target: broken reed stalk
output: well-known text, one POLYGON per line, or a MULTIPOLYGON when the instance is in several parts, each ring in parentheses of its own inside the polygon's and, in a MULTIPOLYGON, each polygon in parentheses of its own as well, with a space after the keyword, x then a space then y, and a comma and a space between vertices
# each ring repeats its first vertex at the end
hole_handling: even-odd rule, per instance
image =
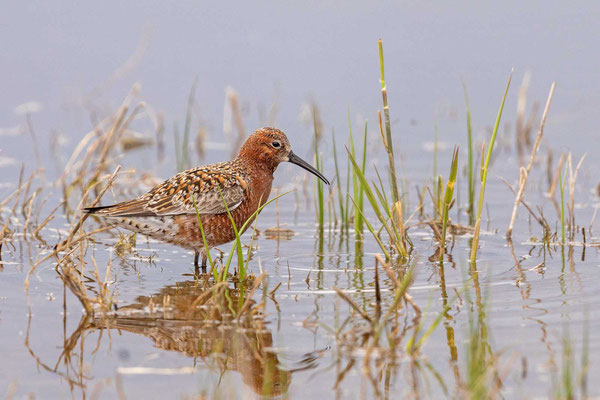
POLYGON ((447 228, 448 224, 448 218, 449 210, 453 200, 454 196, 454 188, 456 181, 458 166, 458 153, 459 149, 456 145, 454 149, 451 165, 451 168, 446 187, 444 197, 443 209, 442 218, 442 231, 440 241, 440 261, 443 261, 447 228))
POLYGON ((475 262, 478 248, 481 220, 481 216, 484 204, 484 198, 488 172, 495 141, 499 127, 502 114, 505 102, 511 82, 514 69, 512 69, 510 74, 503 98, 502 99, 497 116, 492 134, 485 159, 483 157, 483 150, 482 153, 482 161, 483 163, 480 172, 480 191, 478 204, 477 215, 470 257, 470 262, 475 262))
POLYGON ((385 81, 383 48, 381 38, 378 41, 380 72, 380 79, 382 87, 382 94, 383 106, 385 121, 385 131, 386 133, 384 142, 384 146, 388 155, 390 185, 392 198, 392 203, 394 204, 399 201, 399 192, 397 184, 393 147, 390 118, 389 113, 389 107, 387 95, 387 90, 385 81))
POLYGON ((523 196, 527 182, 528 177, 530 172, 542 138, 545 124, 556 85, 555 81, 551 86, 540 124, 535 143, 532 149, 528 165, 526 169, 521 168, 519 187, 513 208, 511 219, 506 234, 507 239, 511 238, 512 233, 517 212, 518 206, 523 196))

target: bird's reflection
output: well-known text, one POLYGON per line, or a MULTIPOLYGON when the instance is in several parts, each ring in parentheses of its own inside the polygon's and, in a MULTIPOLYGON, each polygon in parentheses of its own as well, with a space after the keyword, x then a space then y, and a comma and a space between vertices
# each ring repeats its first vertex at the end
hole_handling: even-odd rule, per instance
POLYGON ((204 362, 210 368, 217 369, 221 375, 228 370, 238 372, 245 383, 257 394, 265 396, 275 396, 287 392, 291 379, 291 372, 281 369, 277 355, 272 349, 273 341, 271 332, 267 328, 259 306, 253 301, 244 299, 244 292, 221 285, 208 285, 201 280, 191 280, 166 286, 152 296, 140 296, 131 304, 119 308, 118 312, 109 318, 94 318, 92 324, 96 329, 115 329, 145 336, 151 339, 157 348, 184 353, 204 362))

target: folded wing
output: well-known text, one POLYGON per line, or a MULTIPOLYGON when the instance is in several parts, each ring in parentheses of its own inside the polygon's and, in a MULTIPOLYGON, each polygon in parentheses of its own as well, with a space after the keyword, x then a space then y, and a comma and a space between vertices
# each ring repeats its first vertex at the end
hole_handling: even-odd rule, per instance
POLYGON ((196 168, 179 173, 141 196, 135 199, 110 206, 86 208, 85 212, 115 217, 145 217, 190 214, 195 214, 194 200, 199 214, 218 214, 226 212, 225 203, 231 212, 242 203, 246 196, 247 185, 243 178, 234 173, 229 163, 221 163, 209 166, 196 168))

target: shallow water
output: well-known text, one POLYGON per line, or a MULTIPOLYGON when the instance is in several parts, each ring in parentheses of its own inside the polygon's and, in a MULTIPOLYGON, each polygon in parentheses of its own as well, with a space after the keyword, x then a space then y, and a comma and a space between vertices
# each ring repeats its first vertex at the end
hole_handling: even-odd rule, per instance
MULTIPOLYGON (((334 5, 320 5, 318 10, 265 4, 250 9, 243 3, 234 12, 183 5, 165 10, 163 4, 125 8, 121 14, 98 9, 9 6, 13 16, 1 28, 15 36, 0 60, 2 76, 12 76, 0 101, 0 202, 17 188, 21 163, 28 177, 39 165, 45 169, 33 182, 30 192, 43 187, 34 204, 42 221, 63 199, 58 179, 76 145, 98 120, 113 115, 134 81, 144 85, 132 104, 142 100, 165 115, 164 159, 155 144, 128 152, 115 151, 106 172, 121 164, 125 170, 103 204, 133 196, 150 185, 142 176, 168 177, 174 173, 173 123, 183 130, 186 99, 195 76, 199 78, 191 132, 207 129, 206 156, 201 159, 191 145, 193 165, 228 159, 233 140, 222 133, 229 122, 223 89, 229 84, 239 91, 246 130, 268 123, 271 104, 276 104, 275 123, 286 130, 297 153, 310 158, 312 130, 307 99, 317 101, 325 135, 321 143, 327 177, 335 176, 329 132, 334 130, 340 156, 347 141, 346 115, 349 104, 355 137, 361 132, 365 117, 374 122, 380 103, 376 49, 377 36, 383 37, 398 165, 410 215, 418 205, 415 187, 430 184, 434 157, 431 151, 435 120, 440 133, 437 173, 448 174, 452 144, 461 144, 458 197, 450 217, 466 226, 466 136, 461 75, 469 87, 477 145, 487 138, 510 67, 516 68, 487 188, 481 247, 475 268, 468 263, 470 235, 455 236, 451 255, 441 267, 435 260, 436 246, 430 227, 417 225, 408 231, 414 245, 409 265, 414 265, 414 279, 408 291, 422 311, 425 331, 449 302, 450 306, 416 358, 409 357, 402 342, 395 358, 371 356, 382 372, 372 383, 362 369, 365 350, 354 342, 367 325, 334 290, 339 288, 369 315, 375 314, 375 255, 381 251, 367 231, 362 246, 327 222, 320 237, 315 222, 312 181, 293 165, 282 165, 275 176, 278 191, 296 190, 262 212, 257 225, 261 232, 280 223, 294 232, 292 238, 275 240, 262 233, 256 240, 249 272, 268 278, 253 295, 252 320, 230 321, 231 317, 189 313, 190 304, 203 293, 202 284, 195 279, 190 252, 138 236, 135 247, 117 255, 115 230, 98 234, 82 256, 90 277, 95 263, 103 280, 110 261, 109 286, 118 307, 109 320, 86 317, 77 298, 58 276, 54 258, 41 263, 31 274, 27 291, 24 282, 31 267, 65 237, 72 217, 60 207, 54 219, 39 233, 42 240, 22 237, 27 211, 19 209, 8 225, 15 234, 3 244, 0 271, 0 393, 20 398, 31 394, 37 398, 96 397, 158 398, 203 395, 220 398, 274 396, 297 398, 373 398, 379 390, 382 397, 459 397, 468 376, 469 319, 481 320, 478 331, 489 354, 493 354, 500 393, 505 398, 552 397, 565 368, 579 375, 584 354, 588 356, 587 395, 598 396, 599 317, 600 239, 592 222, 600 203, 597 191, 598 154, 594 110, 600 106, 598 57, 590 30, 598 14, 597 5, 570 9, 531 2, 520 12, 463 4, 453 9, 431 5, 417 7, 349 4, 342 14, 334 5), (539 156, 529 180, 525 201, 542 209, 553 231, 560 229, 556 211, 544 193, 548 190, 546 156, 552 149, 554 169, 561 154, 572 151, 573 167, 587 151, 575 188, 575 223, 587 231, 585 247, 579 230, 572 245, 546 248, 536 240, 543 232, 521 206, 511 245, 504 237, 515 197, 499 177, 517 185, 519 163, 514 141, 517 94, 525 70, 533 72, 528 103, 543 102, 552 79, 559 81, 539 156), (40 102, 29 106, 35 142, 24 114, 12 110, 29 100, 40 102), (140 39, 143 58, 124 63, 140 39), (96 29, 102 15, 113 21, 114 29, 96 29), (563 362, 563 351, 571 345, 574 366, 563 362), (272 297, 263 295, 280 285, 272 297)), ((369 123, 369 175, 374 177, 373 163, 384 172, 385 161, 375 124, 369 123)), ((131 122, 132 129, 154 139, 156 128, 152 110, 131 122)), ((384 310, 392 303, 394 287, 380 267, 378 271, 384 310)), ((406 304, 399 312, 401 325, 410 327, 414 314, 406 304)), ((0 209, 3 226, 15 199, 0 209)), ((90 298, 99 290, 95 281, 85 282, 90 298)), ((75 208, 82 194, 75 189, 68 205, 75 208)), ((84 226, 90 231, 100 225, 90 218, 84 226)), ((425 199, 426 213, 431 215, 431 200, 425 199)))

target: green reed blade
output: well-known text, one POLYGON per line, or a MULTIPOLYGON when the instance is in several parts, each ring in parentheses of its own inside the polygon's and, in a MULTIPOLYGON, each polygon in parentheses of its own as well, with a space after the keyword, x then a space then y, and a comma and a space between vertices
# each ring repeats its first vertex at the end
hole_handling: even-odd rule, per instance
POLYGON ((448 218, 449 208, 454 196, 454 188, 456 180, 458 167, 458 153, 459 149, 458 146, 455 146, 452 159, 450 173, 445 191, 443 208, 442 221, 443 226, 440 247, 440 261, 443 261, 448 218))
POLYGON ((499 127, 503 109, 510 85, 513 71, 511 70, 507 85, 501 102, 488 148, 484 163, 481 170, 481 178, 479 199, 475 229, 470 258, 471 262, 474 262, 476 258, 478 246, 481 220, 481 216, 483 208, 485 191, 489 166, 493 150, 496 137, 499 127))
POLYGON ((396 174, 391 130, 391 126, 389 112, 389 107, 385 80, 383 48, 381 38, 378 41, 380 73, 380 78, 382 89, 382 97, 383 103, 385 124, 386 140, 386 151, 388 155, 388 159, 390 179, 390 183, 392 195, 392 201, 394 205, 399 199, 399 193, 396 174))

